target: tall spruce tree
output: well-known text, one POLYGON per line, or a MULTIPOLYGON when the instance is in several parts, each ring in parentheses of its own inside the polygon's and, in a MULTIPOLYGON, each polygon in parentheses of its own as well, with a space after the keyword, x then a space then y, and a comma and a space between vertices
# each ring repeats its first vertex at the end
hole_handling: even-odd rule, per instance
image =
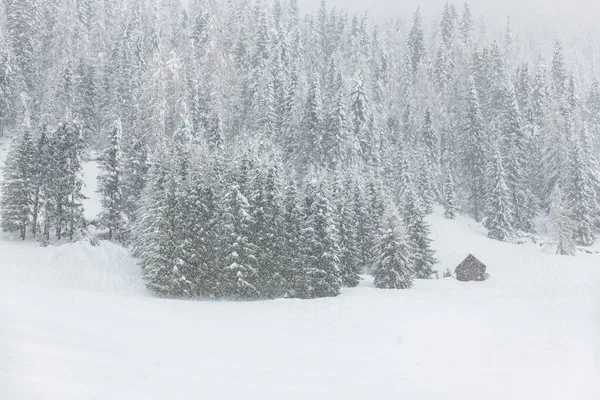
POLYGON ((221 229, 224 236, 223 253, 220 257, 224 274, 223 291, 226 296, 236 299, 255 299, 261 296, 257 266, 257 247, 251 240, 252 217, 250 213, 250 206, 246 197, 242 194, 238 185, 232 184, 225 194, 225 207, 221 229))
POLYGON ((548 218, 548 230, 553 243, 556 247, 556 253, 562 255, 574 255, 576 250, 574 237, 575 225, 571 218, 571 213, 567 204, 567 201, 560 185, 556 185, 552 194, 550 210, 548 218))
POLYGON ((302 276, 295 294, 301 298, 307 298, 330 297, 339 295, 342 283, 339 256, 340 252, 337 240, 337 235, 332 215, 332 209, 322 186, 316 187, 310 185, 306 195, 303 233, 302 276))
POLYGON ((511 239, 513 234, 513 228, 511 224, 512 206, 509 190, 506 184, 506 173, 503 164, 503 160, 498 147, 496 146, 492 155, 487 176, 488 183, 486 213, 486 217, 484 221, 484 225, 488 230, 488 237, 502 241, 507 241, 511 239))
POLYGON ((408 188, 404 196, 404 201, 402 215, 402 219, 406 230, 408 242, 412 249, 412 265, 417 279, 430 279, 434 274, 433 266, 438 262, 435 257, 435 253, 431 247, 430 228, 425 219, 424 213, 419 204, 412 188, 408 188))
POLYGON ((597 202, 597 198, 591 181, 590 180, 589 161, 585 160, 586 155, 578 139, 574 138, 571 143, 569 166, 566 194, 566 198, 568 206, 571 211, 571 217, 575 226, 574 236, 576 241, 580 244, 585 245, 591 245, 595 240, 595 227, 600 209, 597 202))
POLYGON ((108 240, 112 239, 121 240, 123 231, 125 226, 123 196, 122 155, 121 148, 122 126, 119 118, 114 123, 109 136, 109 143, 100 160, 100 164, 102 171, 98 178, 98 190, 101 195, 101 201, 102 209, 99 219, 101 224, 108 229, 108 240))
POLYGON ((33 211, 33 205, 35 189, 35 175, 36 171, 32 168, 35 166, 35 145, 30 131, 30 127, 25 124, 22 127, 22 133, 14 140, 4 166, 2 188, 2 195, 0 204, 2 227, 2 231, 14 232, 18 231, 21 239, 25 240, 27 233, 32 221, 33 211))
POLYGON ((383 225, 377 241, 374 264, 372 268, 372 273, 374 277, 374 284, 376 288, 391 289, 406 289, 411 287, 415 273, 412 263, 411 253, 412 249, 406 240, 399 218, 394 210, 388 210, 384 219, 383 225))

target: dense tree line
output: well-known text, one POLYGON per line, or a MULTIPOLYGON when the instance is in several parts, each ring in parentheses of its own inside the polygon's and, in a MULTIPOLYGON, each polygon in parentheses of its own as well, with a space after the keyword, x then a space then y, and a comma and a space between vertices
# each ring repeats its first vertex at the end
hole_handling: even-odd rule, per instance
POLYGON ((333 296, 344 286, 356 286, 359 272, 373 272, 377 287, 409 288, 412 278, 430 278, 436 262, 425 218, 439 203, 448 219, 462 212, 483 223, 492 239, 510 241, 547 231, 539 222, 542 216, 560 254, 575 254, 575 246, 593 244, 600 227, 600 87, 589 66, 570 60, 575 49, 564 50, 560 41, 520 42, 509 25, 501 36, 486 32, 484 22, 475 22, 467 3, 460 9, 447 2, 437 23, 424 22, 418 9, 410 19, 394 18, 382 23, 322 5, 316 14, 301 15, 297 0, 252 1, 170 0, 7 0, 0 3, 0 132, 11 133, 15 140, 5 166, 2 202, 2 229, 26 236, 73 237, 86 225, 81 212, 81 157, 86 149, 100 150, 102 210, 97 222, 106 230, 107 238, 131 245, 154 292, 166 296, 187 296, 253 298, 333 296))
POLYGON ((33 237, 38 236, 46 240, 54 237, 59 240, 64 237, 73 239, 83 227, 83 223, 81 165, 81 157, 84 147, 80 127, 72 123, 61 123, 54 131, 49 131, 46 125, 43 125, 39 134, 34 136, 28 122, 19 128, 22 132, 15 138, 7 157, 2 185, 1 214, 2 229, 6 231, 18 231, 22 239, 26 238, 28 233, 33 237))

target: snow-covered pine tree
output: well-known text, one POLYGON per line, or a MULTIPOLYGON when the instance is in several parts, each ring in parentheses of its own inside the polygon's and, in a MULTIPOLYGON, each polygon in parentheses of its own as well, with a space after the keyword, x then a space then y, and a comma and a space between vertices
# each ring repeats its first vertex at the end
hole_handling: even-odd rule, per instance
POLYGON ((122 240, 122 234, 125 227, 123 193, 123 173, 121 144, 122 132, 122 126, 119 118, 113 124, 109 137, 108 147, 105 150, 100 160, 100 164, 102 172, 98 177, 98 190, 101 195, 101 200, 102 210, 99 217, 99 222, 108 229, 108 240, 122 240))
POLYGON ((370 148, 373 144, 368 129, 368 123, 371 117, 371 112, 365 84, 365 79, 361 70, 359 70, 356 76, 353 80, 353 84, 350 96, 350 117, 353 136, 351 140, 353 144, 352 148, 354 163, 361 159, 365 159, 370 153, 370 148))
POLYGON ((354 186, 352 204, 355 221, 355 226, 358 243, 358 252, 359 271, 367 272, 371 265, 372 259, 372 241, 368 240, 371 236, 372 233, 370 229, 371 223, 369 220, 369 210, 367 210, 367 202, 359 184, 355 181, 354 186))
POLYGON ((485 205, 486 182, 485 178, 487 161, 486 142, 482 115, 478 94, 473 76, 470 76, 468 84, 463 134, 461 142, 463 173, 467 194, 469 200, 471 213, 476 221, 481 221, 485 205))
POLYGON ((219 228, 218 219, 220 215, 219 201, 213 184, 204 175, 207 170, 193 170, 189 182, 184 189, 185 193, 182 199, 183 207, 186 211, 186 216, 182 223, 185 234, 180 244, 184 262, 184 274, 191 282, 193 286, 193 294, 205 298, 221 298, 224 294, 221 287, 224 279, 219 257, 219 228))
POLYGON ((296 144, 300 153, 295 156, 301 156, 305 158, 303 162, 313 165, 319 161, 314 158, 318 155, 322 154, 324 121, 323 106, 320 88, 320 81, 316 75, 310 80, 308 95, 306 99, 302 121, 302 130, 299 136, 295 138, 296 144))
POLYGON ((222 264, 221 268, 224 272, 223 292, 226 297, 237 299, 255 299, 261 296, 257 266, 257 249, 256 244, 251 242, 253 222, 249 203, 246 197, 242 194, 238 185, 234 183, 228 188, 223 200, 224 206, 221 229, 222 235, 222 253, 219 258, 222 264))
POLYGON ((14 84, 15 76, 14 57, 12 49, 8 42, 8 38, 0 37, 0 137, 3 137, 5 131, 12 122, 12 118, 14 117, 14 84))
POLYGON ((576 250, 574 237, 575 225, 572 220, 570 211, 564 194, 560 184, 555 186, 550 203, 550 212, 548 218, 548 231, 553 243, 556 247, 556 253, 563 255, 574 255, 576 250))
POLYGON ((406 239, 404 231, 396 211, 389 207, 382 223, 382 229, 376 242, 375 257, 373 266, 371 272, 374 277, 374 283, 375 287, 385 289, 406 289, 411 287, 415 273, 412 262, 412 249, 406 239))
POLYGON ((412 249, 411 254, 411 263, 415 272, 416 279, 430 279, 434 274, 433 266, 437 263, 434 252, 431 248, 430 228, 425 219, 424 213, 421 209, 412 187, 408 187, 404 194, 402 217, 407 236, 407 241, 412 249))
MULTIPOLYGON (((348 287, 354 287, 358 285, 360 281, 361 266, 360 257, 360 251, 356 229, 356 219, 352 202, 347 199, 338 199, 338 203, 336 207, 336 214, 337 228, 340 250, 340 265, 342 285, 348 287)), ((352 185, 348 181, 344 188, 348 194, 352 192, 352 185)))
POLYGON ((597 202, 596 194, 590 179, 589 162, 578 138, 572 138, 571 143, 569 165, 566 184, 566 197, 567 205, 571 212, 571 217, 575 226, 574 237, 577 243, 584 245, 591 245, 595 240, 595 227, 600 208, 597 202))
POLYGON ((506 173, 503 164, 503 160, 497 144, 493 151, 487 175, 488 186, 487 195, 486 216, 484 221, 484 225, 488 230, 488 237, 502 241, 507 241, 511 239, 513 234, 513 228, 511 224, 512 207, 509 190, 506 184, 506 173))
POLYGON ((27 233, 32 221, 36 171, 34 171, 36 151, 28 122, 21 125, 21 133, 13 141, 3 169, 2 195, 0 203, 2 230, 8 232, 19 232, 20 239, 25 240, 27 233))
POLYGON ((140 263, 148 288, 158 295, 166 297, 181 297, 193 295, 192 282, 182 273, 182 268, 185 264, 179 243, 180 235, 177 215, 179 208, 177 194, 177 178, 173 170, 172 161, 164 152, 155 158, 150 169, 148 183, 144 190, 140 203, 139 213, 133 228, 133 255, 139 259, 140 263))
POLYGON ((50 156, 47 124, 43 123, 40 128, 34 144, 35 148, 34 158, 32 167, 34 172, 33 183, 32 214, 32 222, 31 226, 32 236, 36 236, 42 226, 44 231, 46 240, 48 240, 49 226, 46 216, 46 204, 48 200, 48 184, 50 180, 52 168, 52 160, 50 156))
POLYGON ((474 28, 474 24, 472 18, 472 14, 468 2, 465 2, 464 4, 460 22, 459 27, 463 41, 468 44, 472 39, 472 35, 474 28))
POLYGON ((563 51, 563 47, 561 41, 557 40, 554 44, 554 49, 551 68, 551 83, 552 93, 555 99, 562 99, 565 94, 567 87, 567 79, 568 79, 563 51))
POLYGON ((279 166, 260 167, 251 195, 251 207, 252 217, 251 242, 256 246, 257 272, 262 296, 268 298, 280 297, 284 292, 284 286, 281 255, 281 246, 283 241, 282 222, 282 202, 278 180, 279 166))
POLYGON ((83 184, 82 167, 82 157, 85 145, 83 141, 82 133, 80 125, 77 120, 66 125, 65 140, 63 150, 67 155, 66 162, 67 162, 66 169, 68 173, 67 188, 67 198, 66 207, 65 224, 69 238, 73 240, 76 230, 83 227, 84 223, 83 208, 82 201, 84 197, 82 193, 83 184))
POLYGON ((420 8, 418 8, 413 16, 413 22, 411 30, 409 34, 407 43, 409 64, 411 68, 411 76, 413 84, 416 80, 420 65, 424 62, 425 54, 425 45, 420 8))
POLYGON ((328 108, 323 140, 323 151, 321 165, 326 166, 333 170, 343 165, 346 159, 349 131, 348 123, 346 113, 345 96, 341 73, 336 72, 333 81, 332 89, 333 93, 331 104, 328 108))
POLYGON ((300 287, 303 272, 302 268, 303 224, 303 215, 300 204, 298 189, 294 180, 288 180, 285 193, 283 223, 284 241, 281 253, 282 273, 284 280, 286 292, 285 297, 297 297, 296 291, 300 287))
POLYGON ((34 0, 24 0, 22 1, 16 1, 6 2, 6 10, 7 16, 6 21, 7 35, 14 53, 15 66, 17 70, 20 89, 32 94, 40 83, 36 78, 37 67, 36 58, 37 42, 40 33, 40 17, 42 16, 41 9, 42 3, 34 0))
POLYGON ((274 164, 268 167, 264 184, 264 203, 265 207, 264 214, 264 218, 266 223, 265 236, 266 241, 264 248, 260 249, 268 256, 263 258, 261 265, 261 269, 266 276, 264 292, 266 296, 273 297, 281 297, 285 292, 285 283, 283 263, 284 261, 280 251, 284 245, 285 232, 283 230, 284 205, 282 193, 282 186, 280 180, 283 171, 279 162, 274 162, 274 164))
POLYGON ((424 119, 421 132, 421 136, 422 142, 425 148, 425 152, 428 163, 436 174, 438 172, 440 160, 440 138, 434 126, 432 116, 431 110, 427 108, 424 115, 424 119))
POLYGON ((600 83, 598 79, 594 79, 590 88, 586 104, 589 130, 596 150, 600 150, 600 83))
POLYGON ((310 184, 305 201, 305 211, 303 232, 302 273, 301 280, 296 291, 296 296, 300 298, 308 298, 331 297, 339 295, 342 283, 339 257, 340 251, 337 241, 337 235, 332 215, 332 210, 322 185, 316 187, 310 184))
POLYGON ((452 168, 450 166, 446 166, 444 170, 444 183, 443 187, 444 201, 444 214, 446 218, 451 219, 455 219, 457 212, 457 199, 453 174, 452 168))
POLYGON ((149 168, 148 153, 148 147, 146 141, 139 134, 135 128, 130 131, 124 133, 122 153, 122 193, 123 211, 129 224, 133 223, 137 216, 137 211, 139 202, 146 184, 147 176, 149 168))

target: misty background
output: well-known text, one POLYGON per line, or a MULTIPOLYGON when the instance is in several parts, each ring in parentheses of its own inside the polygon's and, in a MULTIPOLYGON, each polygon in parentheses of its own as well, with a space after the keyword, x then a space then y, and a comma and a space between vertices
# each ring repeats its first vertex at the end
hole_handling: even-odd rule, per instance
MULTIPOLYGON (((468 0, 475 18, 481 16, 490 17, 490 21, 497 21, 504 20, 509 16, 517 26, 531 25, 539 28, 543 27, 546 32, 564 35, 578 31, 583 28, 598 27, 600 23, 600 7, 597 0, 468 0)), ((327 0, 327 5, 358 12, 366 11, 379 18, 413 13, 416 8, 420 6, 425 17, 438 19, 442 9, 447 0, 327 0)), ((318 8, 321 0, 300 0, 300 5, 304 11, 313 11, 318 8)), ((457 1, 453 3, 460 9, 465 2, 457 1)))

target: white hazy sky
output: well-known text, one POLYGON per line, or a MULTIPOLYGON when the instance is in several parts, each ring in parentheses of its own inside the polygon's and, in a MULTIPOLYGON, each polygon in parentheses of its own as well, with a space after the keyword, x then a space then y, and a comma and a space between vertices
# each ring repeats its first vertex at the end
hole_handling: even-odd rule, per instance
MULTIPOLYGON (((468 0, 474 16, 483 15, 504 21, 509 14, 519 25, 526 21, 537 24, 552 25, 552 24, 561 25, 576 26, 581 24, 590 25, 600 25, 600 0, 468 0)), ((377 16, 412 13, 419 5, 427 16, 437 17, 447 0, 327 0, 327 5, 358 11, 368 10, 377 16)), ((309 11, 317 9, 321 0, 299 0, 301 6, 304 11, 309 11)), ((458 8, 462 8, 463 0, 454 1, 458 8)))

